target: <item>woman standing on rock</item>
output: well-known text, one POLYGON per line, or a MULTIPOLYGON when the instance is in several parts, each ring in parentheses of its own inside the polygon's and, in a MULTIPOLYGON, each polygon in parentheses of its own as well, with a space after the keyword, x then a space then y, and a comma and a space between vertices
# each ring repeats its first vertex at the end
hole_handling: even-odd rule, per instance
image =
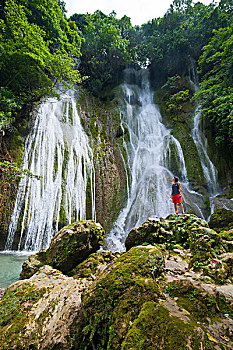
POLYGON ((171 194, 172 201, 174 205, 176 215, 177 213, 178 215, 177 208, 177 204, 179 204, 181 208, 183 215, 184 213, 184 209, 183 205, 181 201, 181 185, 179 181, 178 177, 174 176, 173 179, 172 189, 171 194))

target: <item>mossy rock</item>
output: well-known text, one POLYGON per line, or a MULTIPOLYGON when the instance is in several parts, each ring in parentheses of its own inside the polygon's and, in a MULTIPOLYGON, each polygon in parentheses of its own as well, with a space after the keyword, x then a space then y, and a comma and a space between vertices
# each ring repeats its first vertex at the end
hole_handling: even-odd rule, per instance
POLYGON ((86 278, 94 276, 99 272, 102 272, 107 266, 107 265, 111 263, 120 256, 120 253, 114 253, 110 251, 102 251, 100 252, 94 253, 90 255, 87 259, 80 264, 75 267, 69 274, 69 276, 73 276, 75 278, 86 278))
POLYGON ((83 261, 92 253, 96 252, 104 242, 105 233, 101 225, 96 223, 92 221, 80 221, 67 226, 61 229, 57 234, 52 240, 49 248, 46 253, 47 255, 47 263, 53 267, 65 273, 72 270, 76 266, 83 261))
POLYGON ((209 225, 211 228, 220 230, 220 228, 223 232, 223 229, 227 230, 232 227, 233 227, 233 212, 230 210, 224 209, 220 209, 215 212, 215 213, 211 215, 209 223, 209 225))
POLYGON ((165 307, 152 302, 145 302, 138 317, 132 324, 121 347, 121 350, 128 350, 132 349, 137 350, 167 349, 165 350, 180 349, 194 349, 198 350, 210 343, 204 331, 199 327, 191 322, 184 321, 181 319, 170 314, 169 310, 165 307))
POLYGON ((76 335, 76 349, 91 348, 92 342, 97 349, 119 349, 131 323, 139 315, 142 305, 147 301, 152 301, 156 302, 159 298, 163 298, 162 292, 157 282, 152 278, 154 267, 158 265, 157 277, 159 277, 164 269, 164 264, 163 255, 160 249, 156 247, 148 246, 146 247, 137 247, 133 248, 128 252, 122 255, 107 267, 99 278, 94 281, 90 289, 84 292, 82 299, 82 305, 84 316, 85 316, 81 327, 76 335))
POLYGON ((0 302, 0 350, 7 350, 13 349, 18 350, 30 349, 39 350, 54 350, 56 349, 69 350, 73 348, 73 340, 71 324, 81 308, 81 295, 83 288, 84 282, 66 276, 57 270, 53 269, 49 266, 45 265, 35 274, 29 280, 18 281, 8 288, 0 302))
POLYGON ((40 268, 46 264, 46 250, 44 249, 42 250, 36 254, 29 256, 27 260, 23 263, 22 268, 22 270, 20 274, 20 278, 23 279, 27 279, 29 278, 37 272, 40 268))
POLYGON ((32 284, 28 283, 20 283, 16 283, 9 287, 6 291, 3 297, 0 302, 0 349, 6 350, 9 349, 26 349, 25 342, 23 345, 22 339, 19 335, 27 324, 29 320, 28 314, 38 300, 42 298, 46 291, 46 288, 39 288, 32 284))
POLYGON ((211 319, 221 317, 221 313, 227 313, 231 317, 233 317, 232 300, 228 300, 222 295, 218 292, 214 292, 215 288, 211 290, 206 285, 206 290, 201 288, 203 287, 199 284, 195 284, 189 280, 184 279, 180 279, 166 284, 166 290, 171 297, 178 297, 178 304, 183 307, 185 307, 188 312, 201 321, 206 321, 207 319, 211 319))
POLYGON ((40 267, 46 264, 65 273, 69 272, 86 259, 87 259, 89 255, 97 251, 104 242, 105 233, 101 225, 92 221, 84 221, 76 222, 62 228, 52 240, 50 246, 47 250, 42 250, 38 253, 29 257, 22 266, 21 279, 28 278, 38 271, 40 267))
POLYGON ((202 227, 208 229, 208 225, 206 221, 192 214, 185 214, 183 215, 170 215, 165 219, 161 218, 157 219, 148 220, 143 224, 140 227, 132 229, 127 237, 125 242, 126 250, 129 250, 131 247, 146 243, 153 244, 168 244, 169 242, 178 243, 185 247, 189 247, 196 236, 197 235, 195 229, 202 227))

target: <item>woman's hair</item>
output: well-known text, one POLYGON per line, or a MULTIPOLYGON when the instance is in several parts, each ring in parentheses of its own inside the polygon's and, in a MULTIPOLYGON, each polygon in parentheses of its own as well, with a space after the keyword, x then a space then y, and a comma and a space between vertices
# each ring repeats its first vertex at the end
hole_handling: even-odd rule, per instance
POLYGON ((174 179, 176 183, 179 181, 179 178, 175 176, 174 175, 174 179))

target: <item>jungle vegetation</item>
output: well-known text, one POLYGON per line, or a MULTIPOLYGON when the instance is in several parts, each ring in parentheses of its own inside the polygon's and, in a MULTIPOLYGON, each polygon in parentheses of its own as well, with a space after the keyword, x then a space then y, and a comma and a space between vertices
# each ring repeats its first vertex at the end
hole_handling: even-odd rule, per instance
POLYGON ((169 86, 175 96, 172 103, 190 98, 177 77, 187 76, 191 66, 190 62, 194 62, 199 72, 200 89, 194 98, 200 105, 203 117, 212 125, 216 145, 233 148, 233 7, 232 0, 222 0, 217 4, 204 5, 200 2, 194 4, 191 0, 174 0, 164 17, 154 19, 140 26, 132 26, 130 18, 125 16, 118 20, 114 11, 107 15, 98 10, 93 14, 75 14, 67 18, 64 1, 58 0, 2 0, 0 6, 0 130, 4 131, 13 123, 16 116, 24 117, 22 110, 48 96, 55 94, 58 83, 68 86, 80 84, 96 96, 118 84, 122 78, 122 72, 125 67, 132 66, 138 68, 147 66, 150 70, 154 89, 169 86))

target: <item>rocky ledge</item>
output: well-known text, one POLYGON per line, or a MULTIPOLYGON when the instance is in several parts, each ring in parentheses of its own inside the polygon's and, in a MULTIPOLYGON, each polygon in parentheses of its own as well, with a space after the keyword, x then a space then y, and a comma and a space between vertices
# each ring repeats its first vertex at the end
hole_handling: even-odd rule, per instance
MULTIPOLYGON (((126 241, 127 253, 115 253, 108 251, 97 252, 99 243, 90 252, 88 256, 71 249, 70 244, 66 258, 61 258, 61 250, 65 250, 67 244, 61 245, 60 238, 68 234, 81 236, 93 248, 92 241, 96 241, 96 236, 102 242, 104 233, 100 225, 91 224, 92 231, 97 233, 91 236, 86 224, 77 223, 72 227, 67 227, 55 237, 49 249, 29 258, 23 269, 22 277, 32 276, 17 282, 10 286, 1 300, 0 317, 0 349, 58 349, 97 350, 184 349, 233 349, 233 256, 232 247, 233 231, 218 232, 209 228, 207 223, 193 215, 171 215, 165 219, 159 218, 147 221, 139 227, 131 230, 126 241)), ((78 240, 73 238, 76 247, 80 247, 78 240)), ((70 238, 64 238, 64 242, 70 242, 70 238)))

